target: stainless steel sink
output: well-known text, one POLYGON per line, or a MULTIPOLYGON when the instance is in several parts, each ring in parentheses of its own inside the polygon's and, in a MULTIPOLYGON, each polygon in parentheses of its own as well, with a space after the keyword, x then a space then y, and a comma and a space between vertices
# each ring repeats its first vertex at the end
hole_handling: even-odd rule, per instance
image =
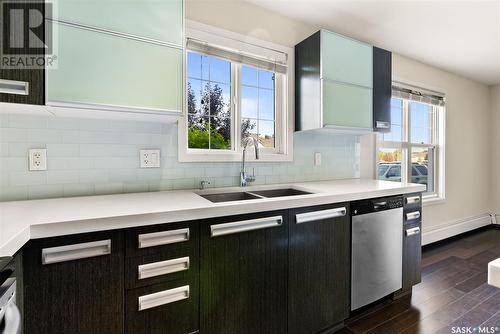
POLYGON ((253 191, 250 193, 254 194, 268 198, 278 197, 291 196, 303 195, 312 194, 309 192, 303 191, 291 188, 287 188, 283 189, 273 189, 267 190, 253 191))
POLYGON ((312 193, 291 188, 287 188, 283 189, 274 189, 254 191, 240 192, 217 193, 207 194, 198 194, 202 197, 213 202, 223 202, 234 201, 247 200, 269 198, 290 196, 303 195, 311 194, 312 193))
POLYGON ((213 202, 224 202, 233 201, 246 200, 257 199, 262 198, 262 197, 246 192, 232 192, 228 193, 219 193, 200 195, 202 197, 213 202))

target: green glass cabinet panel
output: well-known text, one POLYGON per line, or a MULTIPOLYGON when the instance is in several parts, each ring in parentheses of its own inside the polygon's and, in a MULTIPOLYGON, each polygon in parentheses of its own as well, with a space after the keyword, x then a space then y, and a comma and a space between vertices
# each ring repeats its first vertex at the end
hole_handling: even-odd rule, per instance
POLYGON ((322 80, 323 88, 323 126, 334 126, 356 128, 372 128, 372 89, 354 85, 340 83, 327 80, 322 80))
POLYGON ((54 29, 58 37, 56 46, 57 62, 56 67, 47 71, 47 90, 48 102, 82 103, 131 108, 140 108, 182 111, 183 79, 183 50, 159 45, 63 25, 55 24, 54 29))
POLYGON ((327 79, 369 87, 373 86, 372 80, 373 76, 373 53, 372 46, 341 35, 323 30, 321 33, 321 47, 322 77, 327 79))
POLYGON ((54 4, 53 17, 59 20, 103 29, 153 39, 178 45, 183 45, 183 0, 56 0, 54 4))

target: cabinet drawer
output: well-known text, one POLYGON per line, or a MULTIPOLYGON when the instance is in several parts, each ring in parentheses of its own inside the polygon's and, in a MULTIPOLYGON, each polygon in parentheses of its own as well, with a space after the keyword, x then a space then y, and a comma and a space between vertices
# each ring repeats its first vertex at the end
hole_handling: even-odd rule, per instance
POLYGON ((364 128, 368 129, 372 127, 372 89, 348 84, 340 83, 324 79, 322 80, 323 88, 323 126, 332 126, 364 128))
POLYGON ((199 256, 198 247, 183 247, 178 249, 164 248, 159 252, 154 254, 149 254, 141 256, 127 258, 125 262, 125 276, 126 274, 125 284, 127 289, 131 289, 174 280, 182 279, 193 278, 197 275, 199 263, 199 256))
POLYGON ((125 317, 125 333, 135 334, 139 333, 146 334, 185 334, 197 332, 199 327, 198 313, 199 309, 199 298, 198 285, 195 280, 178 280, 127 291, 125 294, 126 312, 125 317))
POLYGON ((154 254, 158 254, 162 257, 168 257, 169 252, 182 249, 198 248, 199 227, 197 222, 182 222, 180 223, 173 223, 151 226, 130 230, 126 232, 126 257, 134 257, 154 254))
POLYGON ((337 81, 371 88, 373 84, 373 71, 372 46, 364 43, 335 33, 322 30, 321 38, 322 66, 322 77, 337 81))

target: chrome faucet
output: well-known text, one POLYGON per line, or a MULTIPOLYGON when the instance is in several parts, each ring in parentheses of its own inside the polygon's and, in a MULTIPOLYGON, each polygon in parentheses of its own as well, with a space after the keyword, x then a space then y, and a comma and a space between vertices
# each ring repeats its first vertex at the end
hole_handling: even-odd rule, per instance
POLYGON ((255 173, 255 169, 254 168, 253 175, 247 175, 245 167, 245 156, 247 148, 250 144, 253 144, 255 151, 255 159, 257 160, 259 159, 259 155, 258 140, 255 138, 250 137, 246 137, 243 141, 242 166, 241 172, 240 175, 240 186, 242 187, 246 187, 250 182, 254 182, 256 179, 255 173))

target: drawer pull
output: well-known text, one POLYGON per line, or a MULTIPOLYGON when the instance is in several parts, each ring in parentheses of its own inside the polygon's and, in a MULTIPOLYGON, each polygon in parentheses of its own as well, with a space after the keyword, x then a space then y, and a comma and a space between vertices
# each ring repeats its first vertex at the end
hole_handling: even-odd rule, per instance
POLYGON ((140 265, 138 267, 138 279, 144 279, 164 275, 181 271, 187 270, 189 269, 190 261, 189 257, 180 258, 152 263, 140 265))
POLYGON ((311 222, 328 219, 333 218, 346 216, 347 212, 346 206, 345 207, 337 208, 333 209, 323 210, 312 212, 296 214, 296 224, 311 222))
POLYGON ((0 93, 19 95, 29 95, 29 84, 28 82, 16 81, 10 80, 0 79, 0 93))
POLYGON ((189 241, 190 235, 189 227, 182 229, 165 231, 153 233, 143 234, 138 235, 138 242, 139 248, 144 248, 175 243, 189 241))
POLYGON ((239 233, 256 230, 274 227, 281 226, 283 222, 282 216, 273 216, 275 217, 270 217, 248 220, 243 221, 220 224, 210 226, 211 232, 211 237, 216 237, 226 235, 239 233))
POLYGON ((420 196, 410 196, 412 197, 407 197, 406 200, 406 204, 412 204, 419 203, 420 201, 420 196))
POLYGON ((42 265, 68 261, 99 256, 111 254, 111 239, 106 240, 63 246, 42 249, 42 265))
POLYGON ((416 212, 411 212, 406 214, 406 220, 411 220, 420 218, 420 211, 414 211, 416 212))
POLYGON ((411 236, 420 234, 420 227, 415 227, 413 228, 407 229, 406 232, 406 236, 411 236))
POLYGON ((159 292, 147 295, 141 296, 138 299, 138 310, 141 311, 152 308, 182 300, 189 298, 190 293, 190 289, 189 285, 184 286, 159 292))

